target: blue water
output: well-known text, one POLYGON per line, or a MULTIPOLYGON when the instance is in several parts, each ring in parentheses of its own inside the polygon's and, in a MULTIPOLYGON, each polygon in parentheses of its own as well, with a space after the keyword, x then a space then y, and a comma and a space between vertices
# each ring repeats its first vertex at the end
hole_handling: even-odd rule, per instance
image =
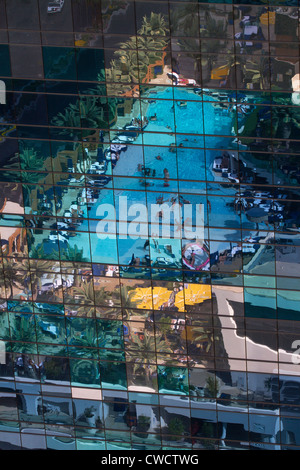
MULTIPOLYGON (((119 214, 118 196, 126 196, 131 203, 141 203, 149 205, 156 202, 158 196, 163 195, 165 199, 178 196, 178 191, 186 190, 188 192, 191 187, 199 186, 198 193, 205 195, 206 179, 212 180, 210 166, 212 162, 210 153, 204 150, 205 136, 210 135, 214 136, 231 135, 232 119, 228 114, 221 117, 212 104, 212 99, 206 96, 204 101, 190 90, 176 89, 176 99, 186 101, 186 106, 180 107, 177 101, 173 101, 173 90, 171 87, 150 97, 157 102, 149 104, 147 112, 149 123, 144 132, 139 135, 133 145, 129 145, 126 151, 121 153, 120 158, 113 172, 114 176, 113 185, 115 189, 114 194, 111 189, 102 189, 97 203, 93 205, 88 214, 89 219, 84 220, 81 227, 82 231, 90 231, 90 235, 82 232, 68 241, 71 246, 76 245, 84 250, 84 256, 96 263, 115 264, 119 263, 118 254, 122 263, 129 263, 133 250, 142 250, 143 240, 117 240, 116 238, 100 240, 96 233, 99 216, 97 212, 99 205, 107 203, 115 206, 117 215, 119 214), (162 180, 148 178, 149 186, 143 187, 140 182, 141 174, 138 170, 138 164, 142 164, 151 171, 155 170, 155 177, 162 180), (168 170, 170 177, 169 186, 164 186, 164 169, 168 170), (172 144, 179 146, 176 153, 171 151, 172 144), (149 117, 157 115, 157 121, 151 121, 149 117), (177 179, 186 181, 178 183, 177 179), (160 159, 155 158, 159 155, 160 159)), ((217 211, 220 217, 220 224, 224 224, 224 215, 228 214, 229 221, 234 217, 232 210, 226 206, 226 201, 219 197, 217 211)), ((187 194, 185 198, 190 202, 207 204, 205 196, 187 194)), ((180 255, 180 249, 176 250, 176 257, 180 255)), ((224 140, 220 136, 219 141, 221 146, 224 140)), ((210 215, 206 213, 206 222, 210 215)))

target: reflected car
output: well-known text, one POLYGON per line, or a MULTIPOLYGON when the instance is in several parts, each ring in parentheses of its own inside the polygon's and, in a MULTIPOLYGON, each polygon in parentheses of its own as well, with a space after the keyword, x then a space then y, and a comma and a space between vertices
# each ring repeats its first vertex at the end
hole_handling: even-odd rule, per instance
POLYGON ((39 296, 40 295, 43 293, 50 291, 50 292, 52 291, 54 286, 52 282, 48 282, 50 283, 46 283, 42 285, 38 292, 39 296))
POLYGON ((50 231, 50 234, 48 238, 49 241, 54 242, 58 241, 59 240, 61 242, 67 242, 68 240, 66 236, 59 233, 51 233, 50 231))
POLYGON ((280 402, 286 404, 290 404, 299 405, 300 401, 300 383, 295 382, 291 381, 285 381, 280 390, 280 402))
POLYGON ((53 1, 48 3, 47 12, 48 14, 61 12, 64 5, 64 0, 56 0, 58 1, 53 1))
POLYGON ((253 244, 243 244, 243 245, 242 249, 243 253, 254 253, 252 254, 256 253, 256 250, 253 244))
POLYGON ((114 139, 111 141, 114 143, 119 143, 130 142, 128 143, 134 142, 135 139, 132 137, 124 135, 119 135, 114 139))

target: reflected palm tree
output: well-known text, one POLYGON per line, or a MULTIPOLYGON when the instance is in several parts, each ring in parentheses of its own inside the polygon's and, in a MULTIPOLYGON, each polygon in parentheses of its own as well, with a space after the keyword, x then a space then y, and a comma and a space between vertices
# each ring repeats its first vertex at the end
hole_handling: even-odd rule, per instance
POLYGON ((57 114, 52 120, 52 125, 62 128, 58 131, 62 135, 69 135, 73 138, 81 138, 81 119, 80 112, 78 106, 71 103, 64 111, 57 114))
MULTIPOLYGON (((105 84, 105 90, 102 82, 106 78, 99 74, 98 73, 97 78, 98 82, 93 87, 88 89, 84 91, 84 95, 92 95, 95 99, 95 106, 97 106, 97 120, 99 120, 99 116, 101 115, 102 124, 98 123, 97 127, 107 127, 108 123, 111 124, 116 119, 117 115, 117 107, 119 102, 117 98, 110 97, 107 101, 105 98, 99 98, 104 94, 106 94, 107 84, 105 84)), ((116 75, 116 71, 114 65, 111 70, 114 73, 111 77, 113 81, 118 81, 116 75)))
POLYGON ((184 4, 179 10, 176 6, 175 11, 171 6, 170 17, 170 23, 172 27, 172 32, 174 36, 182 36, 199 37, 199 27, 198 8, 198 4, 184 4))
POLYGON ((12 258, 5 258, 4 263, 4 269, 3 282, 5 288, 10 290, 10 294, 9 297, 12 298, 14 297, 14 288, 22 289, 22 285, 24 269, 23 265, 12 258))
POLYGON ((149 36, 167 36, 169 33, 169 29, 166 21, 163 15, 164 14, 159 13, 151 12, 150 17, 144 16, 142 25, 139 31, 138 30, 138 34, 149 36))
POLYGON ((124 309, 130 309, 137 308, 138 304, 138 302, 137 301, 133 301, 132 298, 135 294, 135 288, 129 288, 128 286, 124 285, 121 284, 120 290, 121 304, 124 309))
POLYGON ((214 345, 220 338, 214 332, 213 328, 208 327, 201 322, 201 325, 192 328, 193 338, 193 343, 199 344, 201 349, 208 353, 210 352, 214 345))
POLYGON ((168 316, 162 316, 159 323, 156 326, 156 327, 161 333, 163 335, 164 341, 168 341, 168 334, 169 336, 172 332, 172 327, 171 329, 172 323, 172 317, 168 316))
POLYGON ((41 185, 36 183, 43 183, 44 177, 45 179, 45 174, 39 173, 33 173, 28 171, 26 172, 21 172, 21 177, 23 194, 24 206, 31 207, 31 193, 33 189, 37 191, 39 190, 43 190, 44 189, 41 185))
POLYGON ((171 350, 162 337, 154 339, 155 337, 145 332, 142 341, 138 336, 133 339, 135 340, 129 340, 129 343, 126 348, 126 355, 128 359, 128 363, 132 363, 133 373, 137 373, 137 370, 142 370, 146 375, 147 381, 151 380, 150 379, 151 367, 153 363, 155 356, 155 351, 163 354, 167 354, 172 352, 171 350))
POLYGON ((42 284, 41 281, 43 276, 50 277, 53 270, 53 262, 47 261, 43 259, 39 259, 35 260, 30 260, 30 272, 23 273, 31 283, 32 297, 36 297, 38 293, 41 289, 42 284), (48 275, 45 273, 49 273, 48 275))
POLYGON ((36 332, 35 324, 35 320, 33 315, 23 315, 16 318, 14 325, 10 325, 10 329, 7 329, 6 334, 10 337, 9 346, 9 350, 12 352, 25 353, 36 352, 36 342, 41 340, 41 334, 38 332, 36 332))
POLYGON ((74 270, 74 287, 79 287, 81 279, 80 274, 80 270, 78 266, 78 263, 88 262, 87 258, 83 256, 83 248, 79 249, 77 245, 74 245, 74 247, 72 247, 68 245, 67 249, 62 250, 61 253, 60 259, 62 260, 71 262, 73 266, 74 270))
POLYGON ((106 84, 105 85, 102 83, 105 79, 106 78, 102 76, 101 73, 98 73, 97 76, 97 82, 90 88, 89 88, 82 93, 85 95, 89 95, 89 94, 102 96, 105 94, 106 84))
POLYGON ((121 44, 119 50, 115 51, 115 59, 111 61, 110 68, 107 69, 108 76, 118 78, 127 75, 132 83, 136 84, 143 81, 147 75, 149 65, 154 63, 158 60, 162 59, 163 51, 168 42, 167 36, 168 30, 167 22, 161 13, 157 13, 151 12, 149 19, 145 16, 141 27, 137 32, 137 36, 131 36, 128 41, 121 44), (136 51, 138 47, 138 53, 136 51))
POLYGON ((205 31, 203 31, 201 35, 210 39, 201 44, 201 53, 204 53, 208 61, 208 65, 209 73, 211 72, 218 57, 219 52, 222 47, 221 40, 228 37, 227 30, 228 23, 221 20, 215 20, 210 13, 206 11, 205 16, 205 31))
POLYGON ((181 50, 185 52, 186 56, 191 58, 194 62, 194 67, 195 77, 200 83, 201 79, 201 59, 199 37, 198 5, 192 4, 191 5, 187 4, 180 9, 171 10, 170 17, 170 21, 172 28, 177 36, 176 31, 180 31, 180 39, 178 39, 178 44, 181 50))
POLYGON ((106 99, 105 101, 101 98, 93 96, 86 96, 80 98, 79 106, 80 110, 81 122, 81 127, 88 128, 107 127, 105 119, 105 111, 106 99))
POLYGON ((94 286, 92 281, 90 281, 79 287, 74 289, 75 293, 81 296, 83 301, 82 303, 89 305, 90 304, 95 304, 95 297, 94 286))
POLYGON ((207 37, 214 38, 223 39, 228 37, 227 29, 228 23, 228 21, 218 20, 213 17, 207 10, 205 13, 205 29, 202 33, 202 36, 207 37))
POLYGON ((103 99, 95 96, 82 96, 76 104, 72 103, 68 105, 63 112, 59 112, 52 120, 52 124, 60 128, 58 132, 62 135, 69 135, 76 140, 77 139, 81 139, 81 135, 86 136, 91 132, 87 129, 102 127, 100 128, 107 128, 107 123, 106 100, 104 103, 103 99), (86 130, 82 129, 80 128, 86 128, 86 130))
MULTIPOLYGON (((123 327, 122 322, 118 321, 112 321, 98 319, 97 322, 97 332, 98 348, 107 348, 107 342, 117 338, 121 340, 123 348, 123 327)), ((115 344, 114 348, 120 349, 115 344)))
POLYGON ((59 260, 60 258, 58 250, 52 249, 51 253, 47 253, 46 254, 45 249, 43 244, 41 244, 37 246, 32 246, 30 250, 30 259, 45 260, 59 260))
POLYGON ((220 386, 218 381, 215 377, 209 376, 206 381, 205 387, 205 391, 208 396, 209 397, 214 398, 218 396, 220 386))
MULTIPOLYGON (((6 169, 11 170, 19 170, 20 167, 22 172, 20 172, 23 191, 24 206, 30 206, 30 192, 32 188, 31 184, 35 186, 35 190, 39 188, 35 185, 45 178, 44 167, 44 163, 45 159, 38 154, 33 148, 24 148, 19 154, 15 154, 15 157, 13 157, 8 165, 6 165, 6 169)), ((12 173, 4 172, 3 176, 6 177, 6 174, 10 179, 12 173)))
MULTIPOLYGON (((115 51, 116 58, 115 63, 119 69, 122 74, 128 75, 133 83, 139 83, 139 64, 138 55, 136 50, 137 46, 136 39, 137 38, 133 37, 128 40, 128 41, 124 43, 120 46, 120 50, 115 51)), ((141 73, 142 69, 143 64, 141 64, 141 73)))
POLYGON ((44 162, 44 158, 39 155, 38 154, 33 148, 25 148, 19 155, 21 169, 37 171, 43 170, 44 162))
POLYGON ((81 306, 78 310, 78 314, 83 314, 88 317, 90 317, 94 315, 95 306, 106 306, 111 298, 103 286, 99 289, 94 289, 94 285, 92 281, 90 281, 79 287, 75 287, 74 290, 75 295, 79 297, 79 302, 81 306))
POLYGON ((69 346, 72 346, 71 352, 72 350, 76 351, 76 356, 80 356, 85 357, 89 356, 98 357, 98 353, 97 348, 102 344, 100 335, 99 339, 95 329, 96 328, 86 327, 80 336, 75 338, 76 330, 73 333, 72 329, 73 324, 72 319, 66 319, 67 323, 70 327, 70 332, 67 338, 72 338, 68 342, 69 346))

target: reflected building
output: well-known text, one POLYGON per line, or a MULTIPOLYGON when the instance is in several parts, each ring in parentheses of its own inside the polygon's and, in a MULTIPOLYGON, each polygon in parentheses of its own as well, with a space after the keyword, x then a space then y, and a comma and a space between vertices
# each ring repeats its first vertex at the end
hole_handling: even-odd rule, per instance
POLYGON ((1 253, 0 282, 0 449, 99 450, 148 450, 299 449, 300 383, 299 271, 300 251, 299 184, 300 180, 299 87, 299 6, 297 1, 193 2, 174 0, 66 0, 62 1, 30 0, 20 6, 17 0, 0 0, 0 77, 6 97, 0 101, 0 231, 1 253))

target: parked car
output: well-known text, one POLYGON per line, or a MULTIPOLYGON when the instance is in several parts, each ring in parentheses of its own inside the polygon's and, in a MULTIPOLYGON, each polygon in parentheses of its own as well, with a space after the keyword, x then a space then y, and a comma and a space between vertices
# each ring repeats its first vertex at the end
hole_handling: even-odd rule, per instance
POLYGON ((54 286, 52 282, 47 282, 49 283, 44 283, 39 290, 39 295, 40 295, 46 292, 52 292, 54 288, 54 286))
POLYGON ((280 389, 280 402, 284 404, 288 404, 299 405, 300 403, 300 383, 298 382, 290 381, 285 381, 280 389))
POLYGON ((51 232, 48 238, 50 240, 48 241, 55 242, 59 240, 61 242, 67 243, 68 241, 67 237, 64 234, 64 236, 59 233, 55 234, 51 234, 51 232))
POLYGON ((64 0, 55 0, 57 1, 52 1, 48 3, 47 12, 48 14, 52 13, 56 13, 61 12, 64 5, 64 0))

